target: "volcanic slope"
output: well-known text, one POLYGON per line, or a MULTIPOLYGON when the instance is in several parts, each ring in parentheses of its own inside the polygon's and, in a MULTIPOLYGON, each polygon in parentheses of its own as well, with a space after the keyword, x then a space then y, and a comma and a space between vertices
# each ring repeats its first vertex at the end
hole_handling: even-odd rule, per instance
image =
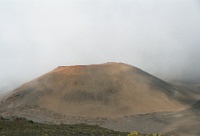
POLYGON ((184 107, 193 102, 193 99, 189 100, 188 94, 182 92, 175 87, 133 66, 121 63, 104 63, 106 64, 91 65, 61 66, 40 77, 29 82, 14 90, 12 94, 4 99, 1 103, 1 115, 12 115, 19 114, 24 110, 26 110, 26 114, 30 113, 32 115, 34 108, 39 107, 43 109, 64 115, 99 117, 114 117, 127 115, 142 114, 154 112, 171 111, 175 111, 183 109, 184 107))

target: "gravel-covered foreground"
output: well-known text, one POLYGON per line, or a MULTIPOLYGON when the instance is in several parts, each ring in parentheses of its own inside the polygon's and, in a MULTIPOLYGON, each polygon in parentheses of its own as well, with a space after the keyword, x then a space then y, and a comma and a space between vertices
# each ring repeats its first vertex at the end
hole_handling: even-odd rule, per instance
MULTIPOLYGON (((49 124, 37 123, 27 119, 19 117, 14 117, 7 119, 0 117, 0 135, 3 136, 127 136, 131 134, 128 132, 123 132, 115 131, 100 127, 96 125, 88 125, 84 124, 70 125, 62 124, 58 125, 54 124, 49 124)), ((146 136, 148 135, 136 134, 139 136, 146 136)), ((136 135, 132 133, 131 136, 134 135, 134 136, 136 135)), ((154 136, 158 136, 156 135, 154 134, 154 136)))
POLYGON ((91 125, 80 124, 76 125, 70 125, 62 124, 58 125, 54 124, 48 124, 36 123, 29 120, 27 120, 24 118, 14 117, 10 119, 5 119, 1 117, 0 122, 0 135, 3 136, 13 136, 11 135, 20 136, 42 136, 40 135, 49 136, 81 136, 79 135, 83 136, 102 135, 118 136, 116 135, 124 136, 128 134, 127 132, 120 132, 102 128, 96 125, 91 126, 91 125))

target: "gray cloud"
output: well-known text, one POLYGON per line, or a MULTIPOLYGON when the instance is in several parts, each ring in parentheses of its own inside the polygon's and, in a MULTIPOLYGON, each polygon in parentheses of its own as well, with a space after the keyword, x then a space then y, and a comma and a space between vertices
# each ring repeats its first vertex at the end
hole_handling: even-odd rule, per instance
POLYGON ((15 85, 15 86, 32 79, 60 65, 90 64, 95 63, 102 63, 110 61, 123 62, 136 66, 165 80, 178 79, 199 79, 200 75, 199 67, 200 51, 200 4, 198 0, 129 0, 70 0, 66 1, 62 0, 36 0, 32 1, 20 0, 11 1, 7 0, 2 0, 0 3, 0 61, 1 65, 0 74, 0 78, 1 86, 15 85))

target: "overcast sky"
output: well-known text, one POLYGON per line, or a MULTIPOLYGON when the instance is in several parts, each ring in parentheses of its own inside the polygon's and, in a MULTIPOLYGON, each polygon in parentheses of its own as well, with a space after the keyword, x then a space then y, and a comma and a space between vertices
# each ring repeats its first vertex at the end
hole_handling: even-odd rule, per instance
POLYGON ((200 4, 199 0, 0 0, 0 88, 4 88, 10 86, 15 86, 35 78, 51 70, 60 65, 95 64, 115 61, 116 62, 122 62, 130 64, 140 68, 156 76, 165 80, 178 79, 196 79, 200 77, 200 4))

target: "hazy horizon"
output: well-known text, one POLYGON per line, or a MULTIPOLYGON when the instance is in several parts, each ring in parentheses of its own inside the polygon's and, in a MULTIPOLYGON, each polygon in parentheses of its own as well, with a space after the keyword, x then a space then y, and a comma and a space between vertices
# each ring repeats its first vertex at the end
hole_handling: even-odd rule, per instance
POLYGON ((47 72, 61 65, 97 64, 109 62, 123 62, 137 67, 166 81, 176 80, 189 81, 198 81, 200 77, 199 63, 200 55, 200 2, 197 0, 130 0, 53 0, 0 0, 0 60, 1 64, 0 73, 0 93, 6 90, 10 90, 47 72))

